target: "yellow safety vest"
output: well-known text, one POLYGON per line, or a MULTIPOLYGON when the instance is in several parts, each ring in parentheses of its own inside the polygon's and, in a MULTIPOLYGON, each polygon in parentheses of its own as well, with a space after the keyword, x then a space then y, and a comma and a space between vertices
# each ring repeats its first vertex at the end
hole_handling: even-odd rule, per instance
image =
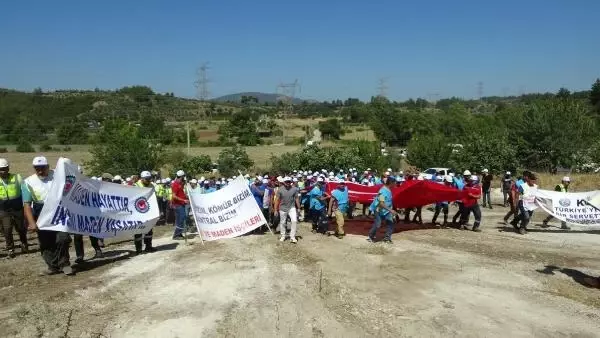
POLYGON ((156 185, 152 182, 150 182, 149 186, 144 186, 141 180, 137 181, 135 185, 138 187, 153 188, 155 189, 156 192, 156 185))
POLYGON ((165 192, 165 196, 169 202, 170 201, 171 201, 173 197, 172 191, 171 187, 166 187, 165 190, 166 190, 165 192))
POLYGON ((561 184, 557 185, 557 186, 555 190, 558 191, 563 192, 567 192, 567 188, 562 184, 561 184))
POLYGON ((163 188, 162 184, 155 184, 156 191, 155 192, 157 197, 163 197, 164 191, 164 186, 163 188))
POLYGON ((22 179, 20 175, 16 174, 10 174, 6 182, 0 177, 0 200, 4 201, 8 200, 12 200, 21 198, 21 189, 22 179))

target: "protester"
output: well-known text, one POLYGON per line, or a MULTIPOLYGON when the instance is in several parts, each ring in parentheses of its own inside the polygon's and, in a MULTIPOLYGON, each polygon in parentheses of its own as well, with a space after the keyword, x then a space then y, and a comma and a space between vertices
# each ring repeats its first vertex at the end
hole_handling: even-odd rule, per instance
POLYGON ((395 184, 395 180, 393 177, 389 177, 386 183, 379 191, 373 202, 369 208, 375 215, 375 220, 367 239, 370 242, 375 242, 376 238, 376 232, 384 221, 386 224, 386 232, 383 241, 390 244, 392 243, 391 237, 394 231, 395 225, 393 218, 397 214, 392 205, 392 194, 391 189, 395 184))
POLYGON ((323 234, 327 233, 328 227, 328 222, 325 216, 326 208, 325 202, 330 196, 323 189, 324 181, 323 177, 318 177, 316 183, 310 192, 310 207, 313 218, 312 221, 312 229, 313 233, 317 232, 323 234))
MULTIPOLYGON (((555 190, 556 191, 558 192, 567 193, 568 191, 571 180, 568 176, 564 176, 562 180, 561 184, 556 185, 555 190)), ((548 224, 554 217, 550 215, 544 219, 542 227, 546 228, 550 226, 548 224)), ((566 230, 570 230, 570 227, 568 227, 566 222, 565 221, 561 221, 561 229, 566 230)))
POLYGON ((175 212, 175 227, 173 235, 173 240, 179 240, 184 239, 183 235, 182 235, 186 225, 187 216, 186 211, 186 205, 189 203, 186 195, 184 190, 185 180, 185 172, 182 170, 178 170, 176 174, 177 178, 173 182, 171 186, 172 192, 172 204, 174 208, 175 212))
POLYGON ((535 196, 537 192, 538 187, 536 183, 537 179, 534 173, 529 172, 526 176, 524 175, 525 182, 518 187, 519 199, 519 219, 521 223, 520 228, 515 221, 513 225, 518 232, 522 235, 527 234, 527 226, 532 216, 534 211, 538 207, 535 203, 535 196))
POLYGON ((336 225, 335 236, 340 239, 345 236, 344 225, 344 216, 347 212, 349 207, 349 202, 348 189, 346 186, 344 179, 338 179, 338 186, 331 193, 331 197, 328 210, 330 216, 335 215, 336 225))
POLYGON ((16 229, 21 243, 21 253, 28 253, 27 231, 24 225, 23 192, 27 193, 27 189, 20 174, 10 173, 9 163, 5 158, 0 158, 0 226, 5 240, 6 248, 9 258, 15 258, 14 248, 13 229, 16 229))
POLYGON ((297 187, 292 186, 292 178, 288 177, 283 178, 284 183, 283 188, 278 189, 277 194, 277 202, 275 206, 275 210, 279 217, 280 241, 284 243, 286 236, 286 222, 289 215, 291 225, 290 234, 290 243, 297 243, 296 235, 298 218, 298 211, 300 207, 299 191, 297 187))
MULTIPOLYGON (((444 201, 435 204, 435 208, 433 217, 432 222, 433 224, 437 224, 436 222, 438 217, 440 213, 440 211, 443 211, 443 214, 444 220, 442 224, 442 227, 447 227, 448 225, 449 202, 448 201, 444 201)), ((450 176, 448 175, 444 177, 444 181, 441 183, 448 187, 452 186, 453 180, 454 179, 450 176)))
POLYGON ((493 179, 493 174, 489 173, 488 169, 483 169, 482 173, 483 173, 481 181, 482 183, 482 188, 483 198, 482 203, 482 205, 485 209, 486 205, 491 209, 492 209, 491 197, 491 186, 493 179))
POLYGON ((507 171, 504 176, 502 182, 503 203, 503 207, 507 207, 510 205, 509 201, 511 194, 511 189, 513 182, 510 171, 507 171))
MULTIPOLYGON (((153 234, 153 229, 150 229, 150 231, 144 234, 138 234, 134 235, 134 243, 137 255, 142 253, 142 240, 143 238, 144 250, 147 253, 155 252, 157 250, 152 246, 153 234)), ((152 176, 149 171, 143 171, 140 175, 140 179, 136 182, 135 186, 155 189, 152 181, 151 183, 152 176)))
POLYGON ((25 179, 26 188, 26 194, 23 194, 24 212, 31 231, 37 231, 38 235, 39 245, 42 256, 47 266, 46 270, 42 271, 41 275, 52 275, 62 272, 66 275, 71 276, 74 272, 70 264, 69 247, 71 242, 71 238, 69 234, 65 232, 44 230, 38 229, 36 222, 41 212, 49 190, 54 179, 54 172, 50 170, 47 159, 42 156, 33 158, 34 174, 25 179))
POLYGON ((467 177, 466 184, 464 189, 467 193, 466 197, 462 201, 462 214, 460 224, 460 230, 466 230, 466 225, 468 221, 470 213, 472 212, 474 216, 475 220, 471 231, 477 232, 481 231, 480 227, 481 219, 481 211, 478 202, 481 197, 481 189, 478 184, 478 178, 476 175, 472 175, 469 177, 467 177))

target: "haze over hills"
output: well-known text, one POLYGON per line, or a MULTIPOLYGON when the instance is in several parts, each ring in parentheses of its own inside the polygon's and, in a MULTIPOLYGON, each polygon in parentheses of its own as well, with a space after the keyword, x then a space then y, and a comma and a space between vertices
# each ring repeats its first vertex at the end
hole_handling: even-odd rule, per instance
MULTIPOLYGON (((274 93, 250 92, 242 92, 238 93, 226 95, 213 99, 213 101, 220 102, 235 102, 237 103, 241 102, 243 96, 250 96, 254 97, 258 99, 258 103, 261 104, 267 102, 271 104, 275 104, 278 100, 278 98, 282 95, 274 93)), ((313 100, 304 100, 300 98, 295 98, 292 103, 299 104, 305 101, 310 102, 317 102, 313 100)))

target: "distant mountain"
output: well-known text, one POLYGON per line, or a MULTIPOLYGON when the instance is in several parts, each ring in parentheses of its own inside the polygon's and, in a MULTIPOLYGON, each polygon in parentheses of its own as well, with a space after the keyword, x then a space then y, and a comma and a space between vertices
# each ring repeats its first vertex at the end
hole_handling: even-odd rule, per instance
MULTIPOLYGON (((250 96, 254 97, 258 99, 258 103, 261 104, 266 102, 271 103, 276 103, 281 95, 273 93, 251 92, 243 92, 241 93, 236 93, 223 96, 213 99, 213 101, 220 102, 241 102, 242 96, 250 96)), ((304 100, 300 98, 295 98, 292 103, 299 104, 305 101, 310 102, 314 102, 314 100, 304 100)))

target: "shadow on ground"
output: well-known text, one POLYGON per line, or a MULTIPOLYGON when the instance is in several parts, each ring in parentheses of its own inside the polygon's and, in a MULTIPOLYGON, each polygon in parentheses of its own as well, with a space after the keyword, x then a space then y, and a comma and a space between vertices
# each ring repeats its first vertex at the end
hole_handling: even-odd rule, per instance
POLYGON ((574 269, 557 267, 557 266, 548 265, 543 268, 545 269, 536 270, 537 272, 548 275, 555 275, 555 271, 560 272, 572 278, 576 282, 586 287, 591 288, 596 288, 600 287, 600 282, 599 277, 595 277, 574 269))

